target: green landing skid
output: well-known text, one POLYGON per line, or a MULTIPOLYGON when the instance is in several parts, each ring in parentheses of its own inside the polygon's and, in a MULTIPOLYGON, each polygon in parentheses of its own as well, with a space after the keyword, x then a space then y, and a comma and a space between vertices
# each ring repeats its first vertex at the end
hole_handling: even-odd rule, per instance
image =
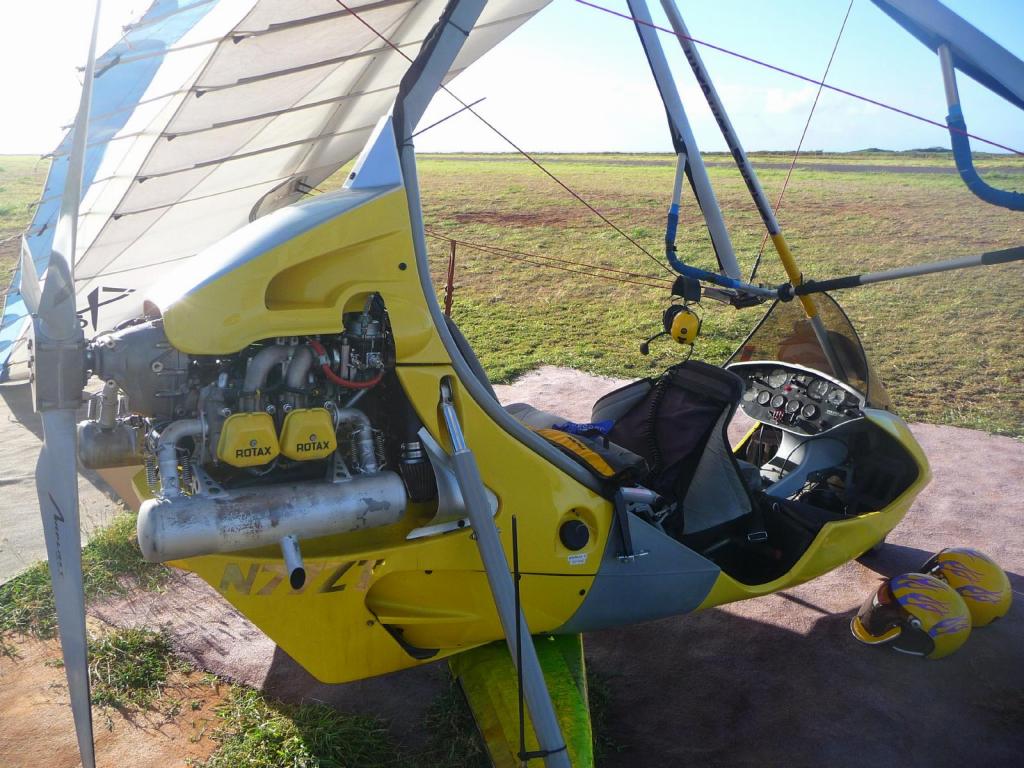
MULTIPOLYGON (((504 641, 497 641, 451 657, 449 664, 462 687, 495 768, 519 768, 523 764, 519 757, 519 713, 517 680, 514 662, 504 641)), ((569 752, 573 768, 594 768, 592 730, 591 726, 582 639, 581 635, 533 637, 540 663, 569 752)), ((526 746, 529 753, 538 750, 538 743, 527 712, 526 717, 526 746)), ((542 758, 533 758, 526 764, 531 767, 544 765, 542 758)))

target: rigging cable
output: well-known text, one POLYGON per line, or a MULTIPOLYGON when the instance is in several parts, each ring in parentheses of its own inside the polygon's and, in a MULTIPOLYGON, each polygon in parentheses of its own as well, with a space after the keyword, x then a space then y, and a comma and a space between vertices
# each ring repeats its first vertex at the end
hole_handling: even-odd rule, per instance
POLYGON ((575 0, 578 4, 639 24, 650 27, 658 31, 686 39, 697 45, 703 46, 814 85, 820 85, 827 89, 928 124, 940 128, 944 131, 954 131, 968 137, 1019 156, 1024 156, 1024 151, 1019 150, 955 127, 951 127, 944 123, 900 108, 864 95, 835 86, 826 83, 742 53, 690 36, 677 35, 674 30, 637 19, 628 14, 585 0, 575 0))
POLYGON ((500 247, 460 240, 426 229, 426 235, 436 239, 457 244, 470 249, 535 265, 615 282, 662 290, 671 290, 672 283, 645 275, 627 272, 613 268, 517 251, 500 247), (562 264, 584 267, 588 270, 599 270, 638 278, 618 277, 597 272, 571 268, 562 264), (543 259, 548 261, 537 261, 543 259))
MULTIPOLYGON (((670 274, 674 274, 671 269, 636 240, 608 218, 572 188, 549 170, 538 160, 522 148, 447 87, 443 83, 439 88, 444 91, 489 129, 530 162, 611 228, 642 252, 662 269, 670 274)), ((413 59, 398 46, 364 19, 350 7, 340 0, 334 0, 364 26, 412 64, 413 59)))
MULTIPOLYGON (((814 113, 825 85, 826 80, 833 62, 851 12, 854 0, 850 0, 847 10, 838 33, 831 53, 806 120, 802 133, 788 169, 783 185, 774 207, 774 213, 777 218, 786 191, 798 159, 814 113)), ((767 229, 763 237, 749 277, 747 283, 753 283, 757 273, 769 235, 767 229)))

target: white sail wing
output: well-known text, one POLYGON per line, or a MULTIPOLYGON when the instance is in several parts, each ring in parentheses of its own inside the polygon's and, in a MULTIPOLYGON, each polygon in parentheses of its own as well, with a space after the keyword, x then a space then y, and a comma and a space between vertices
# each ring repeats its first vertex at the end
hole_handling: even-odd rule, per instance
MULTIPOLYGON (((401 79, 446 4, 441 0, 290 0, 157 0, 119 43, 97 61, 76 257, 77 305, 88 336, 139 314, 146 289, 156 285, 164 274, 195 258, 204 248, 261 215, 302 198, 359 152, 380 117, 391 108, 401 79)), ((550 0, 490 0, 446 79, 450 80, 546 5, 550 0)), ((68 139, 56 150, 44 191, 26 238, 38 273, 45 271, 67 163, 68 139)), ((16 274, 0 326, 0 378, 26 376, 22 343, 27 315, 16 274)))

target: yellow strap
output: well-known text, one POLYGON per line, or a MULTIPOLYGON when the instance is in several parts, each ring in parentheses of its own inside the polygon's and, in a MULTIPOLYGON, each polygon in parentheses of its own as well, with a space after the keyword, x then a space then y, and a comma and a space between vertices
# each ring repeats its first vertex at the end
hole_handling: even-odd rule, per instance
POLYGON ((559 430, 547 428, 542 429, 531 427, 535 432, 550 441, 566 449, 579 457, 603 477, 612 478, 617 474, 613 467, 599 454, 574 436, 559 430))

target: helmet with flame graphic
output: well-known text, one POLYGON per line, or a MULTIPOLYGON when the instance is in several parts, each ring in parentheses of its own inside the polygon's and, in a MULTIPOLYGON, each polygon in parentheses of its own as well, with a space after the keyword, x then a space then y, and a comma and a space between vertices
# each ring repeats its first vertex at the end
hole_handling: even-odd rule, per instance
POLYGON ((921 568, 922 572, 936 576, 946 582, 960 594, 969 609, 974 627, 984 626, 1006 614, 1012 602, 1012 592, 1007 574, 987 555, 971 548, 946 548, 935 555, 921 568))
POLYGON ((897 651, 936 659, 951 654, 965 642, 971 631, 971 617, 963 598, 946 582, 927 574, 910 573, 894 577, 884 582, 865 602, 850 624, 855 638, 866 644, 889 644, 897 651))

